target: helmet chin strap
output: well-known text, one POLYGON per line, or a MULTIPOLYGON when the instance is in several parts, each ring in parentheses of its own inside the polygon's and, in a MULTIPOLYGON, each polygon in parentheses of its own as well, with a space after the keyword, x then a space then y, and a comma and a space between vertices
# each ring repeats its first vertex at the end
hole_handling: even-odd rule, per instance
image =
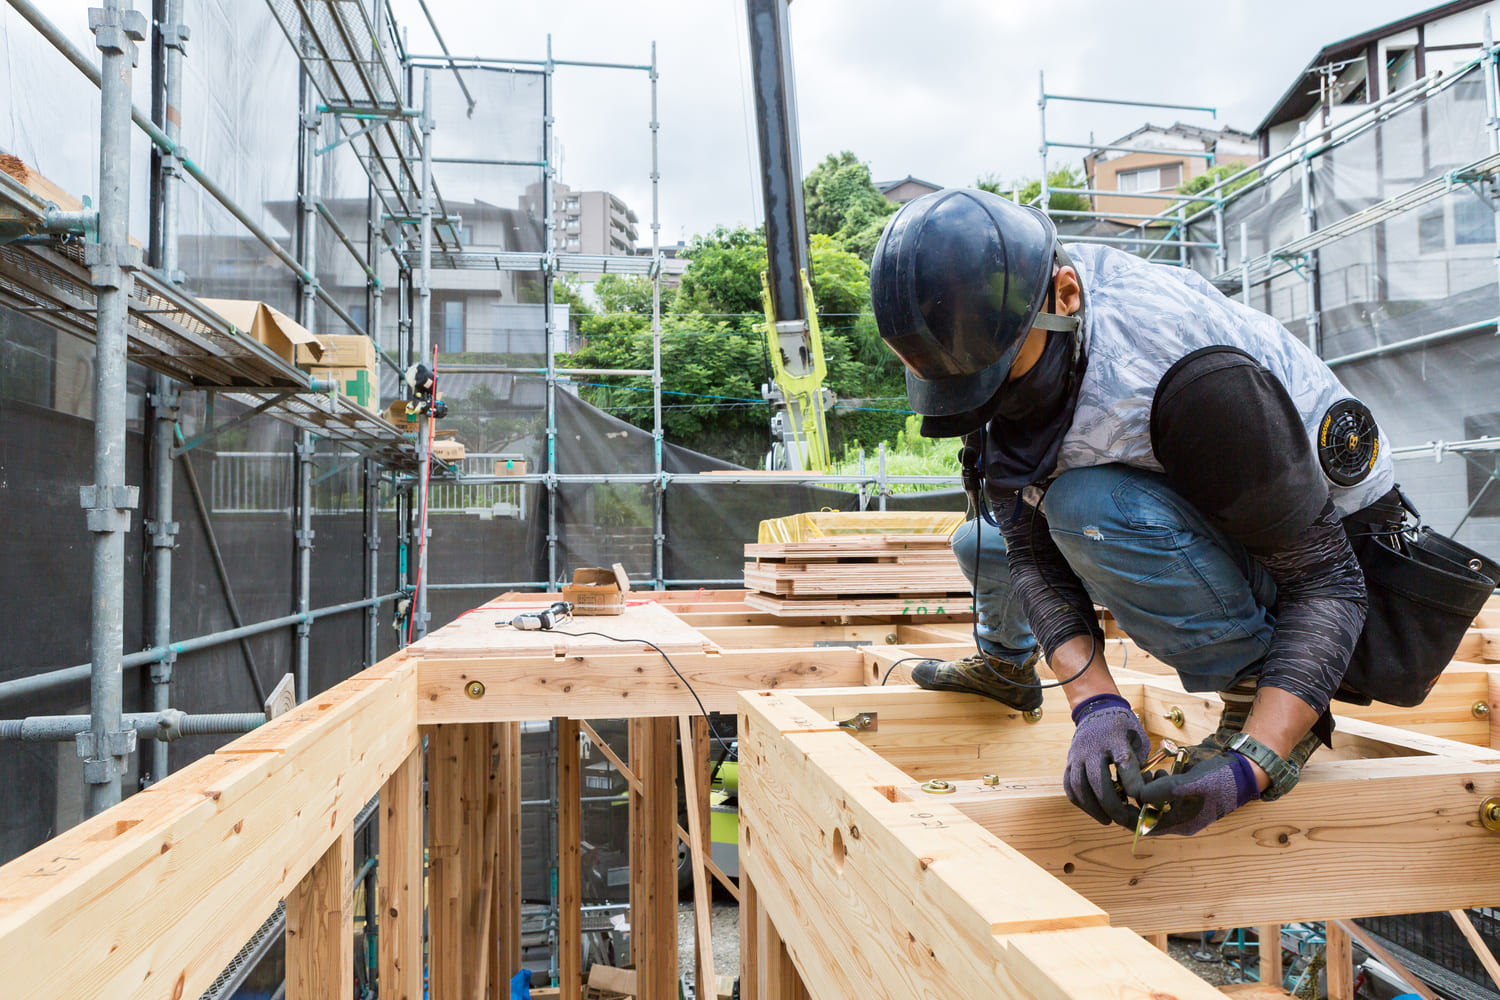
MULTIPOLYGON (((1033 328, 1061 332, 1073 332, 1079 329, 1082 318, 1082 311, 1081 307, 1076 313, 1067 315, 1050 312, 1040 312, 1031 324, 1033 328)), ((1073 267, 1071 259, 1059 242, 1054 248, 1054 268, 1073 267)), ((1049 290, 1049 305, 1055 302, 1055 287, 1049 290)))

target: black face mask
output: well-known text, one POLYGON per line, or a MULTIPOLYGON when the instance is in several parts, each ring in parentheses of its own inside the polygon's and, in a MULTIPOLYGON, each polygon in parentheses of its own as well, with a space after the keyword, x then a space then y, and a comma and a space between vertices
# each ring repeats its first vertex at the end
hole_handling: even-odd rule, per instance
POLYGON ((1016 489, 1049 478, 1070 423, 1086 359, 1080 355, 1074 365, 1073 333, 1051 331, 1041 357, 1026 374, 1002 385, 1000 406, 987 428, 984 460, 986 481, 991 488, 1016 489))

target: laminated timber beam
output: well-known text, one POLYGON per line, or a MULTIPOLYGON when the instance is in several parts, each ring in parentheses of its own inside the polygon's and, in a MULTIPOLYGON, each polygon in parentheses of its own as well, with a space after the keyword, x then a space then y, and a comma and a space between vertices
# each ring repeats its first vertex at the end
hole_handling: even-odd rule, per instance
MULTIPOLYGON (((1036 723, 984 699, 903 688, 745 693, 740 708, 742 866, 813 1000, 843 996, 1218 996, 1138 935, 1170 931, 1464 907, 1500 903, 1500 834, 1484 828, 1480 806, 1500 791, 1500 756, 1490 748, 1342 717, 1334 747, 1310 763, 1298 788, 1278 802, 1249 804, 1193 838, 1150 838, 1133 851, 1129 831, 1098 825, 1067 802, 1059 780, 1071 729, 1059 693, 1051 692, 1036 723), (863 712, 875 723, 855 733, 836 725, 863 712), (944 778, 952 791, 922 784, 944 778)), ((1218 713, 1214 700, 1188 695, 1166 678, 1118 671, 1122 693, 1142 715, 1153 738, 1198 739, 1218 713)), ((1460 669, 1453 689, 1466 698, 1477 682, 1460 669)))

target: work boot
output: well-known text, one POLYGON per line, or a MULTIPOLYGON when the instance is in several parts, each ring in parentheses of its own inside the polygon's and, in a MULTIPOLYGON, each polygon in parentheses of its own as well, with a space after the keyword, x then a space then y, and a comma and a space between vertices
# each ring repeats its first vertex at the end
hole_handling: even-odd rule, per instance
POLYGON ((981 651, 957 661, 922 660, 913 667, 911 673, 913 682, 924 689, 978 694, 996 700, 1018 711, 1032 711, 1042 707, 1043 693, 1035 666, 1040 654, 1033 652, 1023 663, 1015 664, 981 651))
MULTIPOLYGON (((1198 744, 1188 748, 1189 767, 1225 751, 1231 739, 1243 730, 1253 703, 1257 686, 1254 680, 1239 682, 1220 693, 1223 707, 1219 724, 1215 732, 1198 744)), ((1288 757, 1299 773, 1315 750, 1321 745, 1320 739, 1310 731, 1294 747, 1288 757)))

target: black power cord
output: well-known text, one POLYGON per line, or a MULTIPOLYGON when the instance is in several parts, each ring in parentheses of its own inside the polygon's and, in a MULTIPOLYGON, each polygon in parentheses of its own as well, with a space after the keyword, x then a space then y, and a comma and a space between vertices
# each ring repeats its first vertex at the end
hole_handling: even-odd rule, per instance
POLYGON ((623 638, 596 631, 590 631, 578 633, 558 631, 554 629, 552 633, 576 637, 595 636, 615 642, 629 644, 640 643, 650 647, 660 654, 668 666, 692 696, 704 718, 708 721, 710 734, 727 756, 733 756, 733 751, 717 732, 711 715, 690 683, 678 669, 664 650, 650 640, 639 638, 623 638))

